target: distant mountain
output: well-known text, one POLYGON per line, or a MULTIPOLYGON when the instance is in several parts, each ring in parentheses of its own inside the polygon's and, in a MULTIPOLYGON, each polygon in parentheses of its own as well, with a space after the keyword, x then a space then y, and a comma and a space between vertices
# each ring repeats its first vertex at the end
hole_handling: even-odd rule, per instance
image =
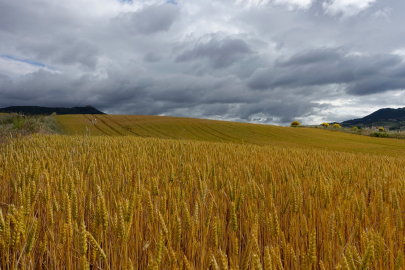
POLYGON ((363 127, 378 126, 383 126, 388 127, 391 129, 398 129, 405 126, 405 107, 403 108, 394 109, 390 108, 386 108, 380 109, 362 118, 345 121, 339 124, 342 126, 348 127, 353 126, 363 127))
POLYGON ((98 110, 90 105, 83 107, 74 107, 70 108, 58 107, 51 108, 53 107, 28 106, 12 106, 0 109, 0 112, 5 113, 22 113, 28 115, 49 115, 55 112, 57 115, 76 114, 106 114, 98 110))

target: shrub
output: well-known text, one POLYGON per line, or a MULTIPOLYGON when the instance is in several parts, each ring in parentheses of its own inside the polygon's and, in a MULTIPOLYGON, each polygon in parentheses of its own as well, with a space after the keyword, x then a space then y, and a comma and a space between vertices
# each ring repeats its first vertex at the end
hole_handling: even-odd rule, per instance
POLYGON ((339 124, 335 123, 335 125, 334 123, 332 127, 335 129, 340 129, 341 127, 339 124))
POLYGON ((354 131, 358 131, 359 130, 358 127, 354 126, 356 127, 352 127, 353 132, 354 131))
POLYGON ((26 121, 25 117, 21 115, 17 115, 13 120, 13 129, 17 129, 18 130, 22 129, 24 124, 26 121))
POLYGON ((291 127, 293 127, 300 126, 300 122, 296 121, 294 121, 291 123, 291 127))
POLYGON ((25 116, 21 114, 9 114, 0 116, 0 136, 22 135, 23 136, 32 134, 40 132, 48 134, 63 133, 53 116, 25 116))
POLYGON ((386 130, 382 127, 380 127, 378 128, 379 132, 384 132, 386 130))
POLYGON ((389 134, 388 133, 378 132, 374 132, 369 135, 373 137, 377 137, 388 138, 389 136, 389 134))
POLYGON ((323 123, 320 125, 327 128, 330 126, 329 123, 325 123, 327 122, 323 123))

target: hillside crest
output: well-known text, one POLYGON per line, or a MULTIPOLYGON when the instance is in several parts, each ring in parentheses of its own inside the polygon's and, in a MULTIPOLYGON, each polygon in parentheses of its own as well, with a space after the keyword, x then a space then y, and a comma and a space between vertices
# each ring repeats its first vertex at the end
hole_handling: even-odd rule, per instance
POLYGON ((339 125, 347 127, 352 126, 364 127, 377 126, 383 126, 388 127, 391 129, 400 129, 405 127, 405 107, 396 109, 390 108, 383 108, 376 111, 362 118, 355 119, 344 121, 339 125))

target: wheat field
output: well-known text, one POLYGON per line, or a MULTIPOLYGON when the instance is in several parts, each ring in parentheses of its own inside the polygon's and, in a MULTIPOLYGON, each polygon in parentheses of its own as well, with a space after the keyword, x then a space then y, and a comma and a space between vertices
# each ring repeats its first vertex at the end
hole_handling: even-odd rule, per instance
POLYGON ((201 119, 159 116, 113 115, 58 115, 54 116, 66 134, 77 135, 104 136, 133 136, 137 137, 218 142, 261 145, 266 146, 283 146, 303 148, 329 149, 339 151, 365 153, 390 156, 402 156, 405 152, 405 141, 349 134, 341 132, 311 128, 294 128, 270 125, 242 123, 201 119))
POLYGON ((348 153, 325 150, 223 143, 131 137, 83 136, 37 136, 16 138, 0 146, 0 269, 8 269, 275 269, 401 269, 403 265, 404 228, 403 219, 405 188, 405 158, 348 153))

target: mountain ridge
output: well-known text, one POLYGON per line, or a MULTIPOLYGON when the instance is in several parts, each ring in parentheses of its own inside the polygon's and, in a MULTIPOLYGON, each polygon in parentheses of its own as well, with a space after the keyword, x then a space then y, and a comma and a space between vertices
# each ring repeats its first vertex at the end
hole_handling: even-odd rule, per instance
POLYGON ((50 115, 55 112, 57 115, 78 114, 107 114, 102 112, 90 105, 82 107, 73 107, 69 108, 65 107, 53 107, 31 106, 11 106, 3 108, 0 108, 0 113, 22 113, 28 115, 50 115))
POLYGON ((348 127, 354 126, 363 127, 379 126, 383 126, 387 127, 391 129, 400 129, 401 127, 405 127, 405 107, 396 109, 390 108, 383 108, 376 111, 362 118, 347 120, 340 123, 341 126, 348 127))

